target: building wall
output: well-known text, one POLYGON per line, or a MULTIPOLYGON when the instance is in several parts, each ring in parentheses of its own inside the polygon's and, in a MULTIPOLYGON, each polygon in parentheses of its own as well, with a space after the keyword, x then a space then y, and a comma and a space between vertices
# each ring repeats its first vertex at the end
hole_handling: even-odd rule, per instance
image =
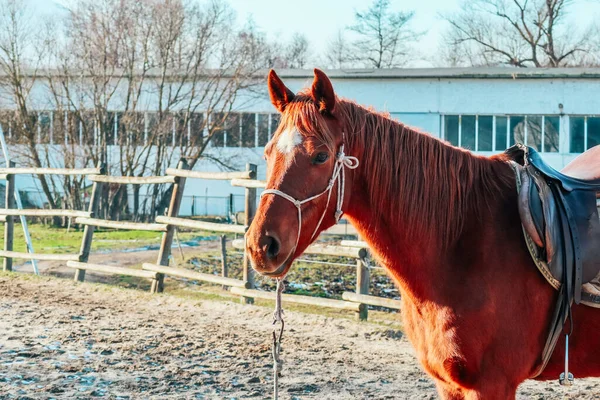
MULTIPOLYGON (((577 123, 583 126, 583 119, 575 121, 575 116, 600 116, 600 79, 553 78, 549 79, 509 79, 487 78, 470 79, 434 78, 386 78, 378 79, 366 76, 363 78, 340 78, 332 80, 337 94, 342 97, 354 100, 363 105, 371 106, 377 110, 389 112, 391 116, 408 125, 448 140, 445 124, 447 115, 467 120, 472 116, 494 116, 494 120, 500 118, 524 116, 533 119, 539 116, 560 118, 559 152, 549 152, 543 156, 553 167, 561 169, 578 154, 571 151, 571 129, 577 123)), ((212 155, 225 158, 237 169, 244 169, 246 163, 258 164, 259 178, 265 179, 265 164, 262 158, 263 146, 249 148, 229 147, 209 149, 212 155)), ((195 197, 214 196, 223 198, 232 193, 239 196, 243 195, 243 189, 230 187, 229 182, 194 180, 188 180, 184 196, 195 197)), ((265 84, 262 88, 262 95, 256 96, 255 92, 240 94, 234 108, 238 112, 268 114, 276 111, 269 102, 265 84)), ((48 93, 41 82, 33 90, 33 102, 38 110, 49 110, 48 93)), ((295 92, 311 85, 311 78, 282 77, 286 85, 295 92)), ((157 107, 150 89, 143 102, 143 109, 150 112, 157 107)), ((36 183, 34 178, 20 178, 19 189, 36 188, 36 183)), ((195 168, 199 170, 218 171, 220 167, 207 161, 202 161, 195 168)), ((592 133, 594 124, 600 120, 591 119, 584 121, 592 133)), ((0 108, 12 108, 6 97, 2 97, 0 108)), ((173 149, 172 165, 178 161, 177 148, 173 149)), ((116 112, 119 108, 118 96, 112 104, 116 112)), ((489 156, 503 150, 479 152, 489 156)), ((115 147, 110 152, 112 157, 120 157, 115 147)), ((207 210, 207 199, 199 201, 207 210)), ((183 209, 192 208, 184 202, 183 209)), ((58 158, 55 166, 61 166, 58 158)))

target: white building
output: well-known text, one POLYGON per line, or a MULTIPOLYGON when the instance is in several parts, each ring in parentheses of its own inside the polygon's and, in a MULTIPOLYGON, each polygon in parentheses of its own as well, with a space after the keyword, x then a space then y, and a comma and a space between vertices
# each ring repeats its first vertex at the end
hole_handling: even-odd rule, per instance
MULTIPOLYGON (((565 68, 549 69, 483 68, 444 68, 440 69, 339 70, 326 71, 338 96, 344 97, 389 113, 404 123, 479 153, 489 155, 503 151, 517 140, 539 149, 549 163, 559 169, 584 150, 600 143, 600 69, 565 68)), ((242 93, 235 109, 240 114, 232 117, 230 126, 211 145, 211 153, 228 158, 237 169, 243 169, 248 162, 258 164, 259 178, 265 177, 265 166, 262 156, 264 146, 276 128, 278 117, 268 98, 265 79, 264 96, 249 102, 242 93)), ((192 196, 196 196, 195 213, 222 213, 222 206, 209 210, 209 200, 203 196, 225 197, 231 193, 241 195, 241 189, 231 187, 228 182, 188 180, 184 195, 189 196, 182 206, 183 213, 191 213, 192 196)), ((312 84, 313 70, 278 70, 278 74, 289 88, 295 91, 312 84)), ((195 169, 218 170, 219 166, 203 161, 195 169)), ((40 110, 49 119, 62 118, 47 110, 40 110)), ((114 141, 118 139, 119 133, 115 123, 114 141)), ((236 201, 238 210, 242 205, 241 196, 236 201)), ((188 135, 195 134, 191 125, 187 129, 188 135)))

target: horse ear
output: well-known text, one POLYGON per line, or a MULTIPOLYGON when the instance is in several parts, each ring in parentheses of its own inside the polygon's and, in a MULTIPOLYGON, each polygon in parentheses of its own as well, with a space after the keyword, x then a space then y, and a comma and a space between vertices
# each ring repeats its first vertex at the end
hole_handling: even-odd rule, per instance
POLYGON ((314 73, 315 77, 312 86, 312 97, 320 112, 325 113, 332 113, 335 106, 335 94, 330 80, 324 72, 315 68, 314 73))
POLYGON ((270 98, 272 103, 279 112, 283 112, 288 103, 291 102, 295 95, 291 90, 287 88, 280 78, 277 75, 273 69, 271 69, 268 76, 268 80, 267 80, 270 98))

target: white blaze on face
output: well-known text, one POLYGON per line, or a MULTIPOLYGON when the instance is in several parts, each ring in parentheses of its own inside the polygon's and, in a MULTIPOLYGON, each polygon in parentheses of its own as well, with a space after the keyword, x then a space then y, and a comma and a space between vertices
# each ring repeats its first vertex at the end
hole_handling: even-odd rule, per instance
POLYGON ((277 142, 277 149, 283 154, 289 154, 293 152, 294 148, 298 145, 302 143, 302 137, 300 133, 295 129, 282 132, 277 142))

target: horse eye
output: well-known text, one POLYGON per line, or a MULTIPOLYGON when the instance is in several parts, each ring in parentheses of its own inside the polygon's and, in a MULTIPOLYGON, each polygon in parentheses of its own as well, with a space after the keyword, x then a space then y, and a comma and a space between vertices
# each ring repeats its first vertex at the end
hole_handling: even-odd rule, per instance
POLYGON ((328 159, 329 158, 329 154, 325 152, 320 152, 322 153, 318 153, 316 157, 314 159, 314 163, 317 164, 321 164, 325 163, 328 159))

